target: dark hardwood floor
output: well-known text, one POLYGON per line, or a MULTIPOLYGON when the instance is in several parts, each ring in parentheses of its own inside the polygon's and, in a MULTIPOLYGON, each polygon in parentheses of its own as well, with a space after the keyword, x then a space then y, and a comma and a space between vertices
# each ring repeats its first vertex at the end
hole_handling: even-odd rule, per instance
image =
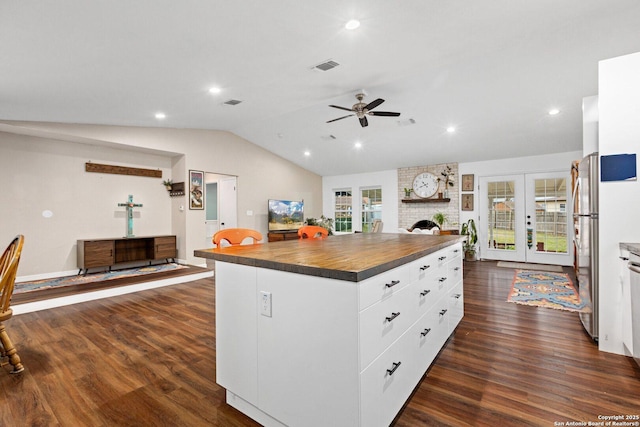
MULTIPOLYGON (((224 390, 215 383, 214 279, 203 280, 49 310, 16 316, 5 323, 26 368, 22 374, 10 375, 8 365, 0 375, 0 426, 257 426, 255 422, 224 403, 224 390)), ((599 416, 622 415, 640 415, 640 370, 631 358, 600 352, 583 331, 576 313, 523 306, 505 302, 514 270, 496 267, 495 262, 465 263, 465 317, 429 372, 395 421, 395 426, 492 426, 531 425, 552 426, 571 421, 598 422, 599 416)))

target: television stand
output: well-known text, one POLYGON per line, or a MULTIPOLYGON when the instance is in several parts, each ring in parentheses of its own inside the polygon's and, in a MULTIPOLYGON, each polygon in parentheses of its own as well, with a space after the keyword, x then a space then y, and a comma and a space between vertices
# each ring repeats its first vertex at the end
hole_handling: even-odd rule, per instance
POLYGON ((159 236, 104 239, 77 240, 77 260, 80 275, 84 269, 85 275, 90 268, 107 267, 110 271, 112 266, 120 263, 149 262, 163 259, 168 262, 177 256, 176 241, 176 235, 159 236))
POLYGON ((268 242, 272 242, 290 240, 294 240, 298 239, 297 230, 290 230, 288 231, 276 231, 268 232, 268 242))

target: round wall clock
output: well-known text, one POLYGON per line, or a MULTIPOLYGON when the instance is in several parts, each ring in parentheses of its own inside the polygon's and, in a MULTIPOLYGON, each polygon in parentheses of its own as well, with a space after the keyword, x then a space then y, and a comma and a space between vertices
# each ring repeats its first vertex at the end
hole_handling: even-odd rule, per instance
POLYGON ((425 172, 418 175, 414 178, 413 185, 413 189, 416 196, 423 198, 428 198, 432 196, 437 192, 439 185, 438 178, 430 172, 425 172))

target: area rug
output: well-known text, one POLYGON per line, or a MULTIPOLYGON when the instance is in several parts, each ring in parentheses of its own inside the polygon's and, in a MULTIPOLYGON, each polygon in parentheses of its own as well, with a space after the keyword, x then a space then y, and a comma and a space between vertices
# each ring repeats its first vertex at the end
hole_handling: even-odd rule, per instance
POLYGON ((511 302, 526 305, 572 311, 584 311, 585 305, 581 301, 580 297, 568 275, 564 273, 545 272, 524 270, 516 270, 510 294, 506 302, 511 302))
POLYGON ((500 261, 497 263, 497 267, 508 268, 513 268, 517 269, 530 270, 551 272, 562 273, 563 271, 562 266, 555 265, 537 264, 533 264, 517 262, 504 261, 500 261))
POLYGON ((14 294, 27 293, 47 289, 91 283, 146 275, 155 273, 171 271, 179 269, 190 268, 187 266, 174 263, 163 264, 134 268, 82 275, 78 275, 16 283, 14 290, 14 294))

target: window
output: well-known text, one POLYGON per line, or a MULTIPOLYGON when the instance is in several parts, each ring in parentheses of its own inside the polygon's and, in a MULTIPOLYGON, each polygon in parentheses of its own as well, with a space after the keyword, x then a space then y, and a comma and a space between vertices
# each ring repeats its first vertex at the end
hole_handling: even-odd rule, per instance
POLYGON ((336 232, 352 232, 352 190, 336 190, 334 194, 335 196, 335 204, 334 208, 335 214, 335 218, 334 227, 336 232))
POLYGON ((369 188, 361 190, 362 210, 362 233, 371 232, 373 229, 373 222, 377 219, 382 220, 382 192, 381 188, 369 188))

